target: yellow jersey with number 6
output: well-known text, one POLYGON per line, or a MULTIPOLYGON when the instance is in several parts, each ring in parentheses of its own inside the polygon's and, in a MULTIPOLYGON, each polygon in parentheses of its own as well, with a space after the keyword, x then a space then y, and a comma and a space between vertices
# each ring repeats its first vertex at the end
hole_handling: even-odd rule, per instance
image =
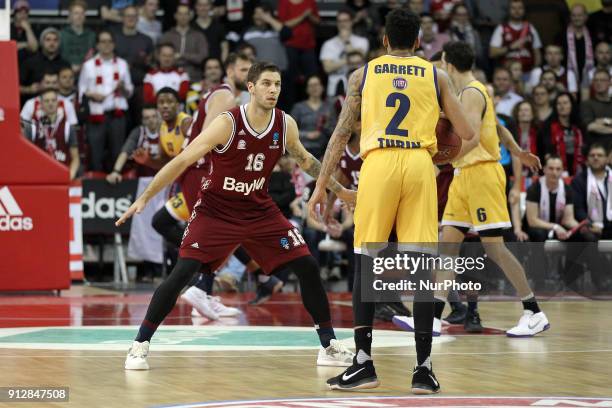
POLYGON ((432 156, 437 150, 435 130, 441 108, 436 68, 429 62, 417 56, 403 57, 385 55, 368 62, 365 67, 361 90, 362 97, 361 110, 362 127, 360 149, 363 158, 374 149, 394 148, 407 149, 427 149, 432 156))

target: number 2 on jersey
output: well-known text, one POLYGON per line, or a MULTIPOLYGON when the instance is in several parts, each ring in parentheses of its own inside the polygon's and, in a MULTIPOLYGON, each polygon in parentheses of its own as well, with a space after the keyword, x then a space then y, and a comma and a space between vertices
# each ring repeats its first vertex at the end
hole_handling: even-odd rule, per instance
POLYGON ((406 94, 395 92, 388 95, 386 102, 386 106, 392 108, 396 107, 397 102, 399 102, 396 112, 390 121, 385 131, 387 135, 392 135, 404 137, 408 137, 408 130, 398 128, 407 115, 410 109, 410 100, 406 94))

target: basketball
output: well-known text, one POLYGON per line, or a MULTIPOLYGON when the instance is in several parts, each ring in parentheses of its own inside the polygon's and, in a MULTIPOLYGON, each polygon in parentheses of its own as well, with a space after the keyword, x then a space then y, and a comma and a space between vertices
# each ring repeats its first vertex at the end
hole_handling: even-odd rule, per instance
POLYGON ((452 125, 448 119, 444 118, 440 118, 436 126, 437 147, 438 151, 433 158, 434 164, 439 165, 446 164, 452 161, 459 153, 462 144, 461 139, 453 130, 452 125))

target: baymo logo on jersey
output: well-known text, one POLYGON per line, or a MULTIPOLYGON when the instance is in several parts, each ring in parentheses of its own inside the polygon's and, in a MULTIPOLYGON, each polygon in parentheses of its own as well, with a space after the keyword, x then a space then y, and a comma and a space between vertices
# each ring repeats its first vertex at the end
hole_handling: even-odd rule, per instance
POLYGON ((130 208, 131 202, 131 198, 120 198, 106 197, 98 199, 96 197, 96 193, 92 191, 87 196, 82 198, 82 217, 85 219, 92 219, 96 218, 107 219, 113 219, 119 217, 130 208))
POLYGON ((0 188, 0 231, 29 231, 33 229, 33 223, 32 218, 23 216, 23 212, 7 186, 0 188))
POLYGON ((265 182, 265 176, 254 180, 248 183, 236 181, 236 179, 229 177, 225 177, 223 185, 223 189, 229 191, 233 191, 237 192, 242 193, 246 196, 250 194, 251 192, 263 189, 265 182))

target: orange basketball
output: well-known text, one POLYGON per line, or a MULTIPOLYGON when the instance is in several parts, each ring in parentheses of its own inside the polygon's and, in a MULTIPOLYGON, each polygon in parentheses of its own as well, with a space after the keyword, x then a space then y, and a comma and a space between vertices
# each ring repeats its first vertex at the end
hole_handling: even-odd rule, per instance
POLYGON ((440 118, 437 124, 436 129, 437 145, 438 151, 433 158, 434 164, 440 165, 449 163, 459 154, 462 143, 461 139, 453 130, 452 125, 448 119, 444 118, 440 118))

